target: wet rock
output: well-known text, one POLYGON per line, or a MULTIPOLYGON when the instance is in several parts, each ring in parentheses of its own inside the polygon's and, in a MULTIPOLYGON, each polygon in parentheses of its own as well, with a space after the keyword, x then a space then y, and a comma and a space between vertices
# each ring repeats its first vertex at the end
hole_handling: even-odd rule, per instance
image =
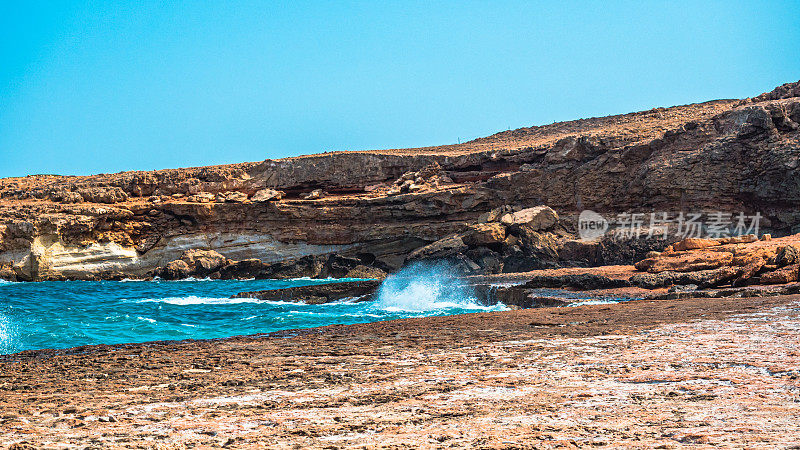
POLYGON ((420 248, 410 253, 406 259, 408 261, 431 259, 442 259, 455 256, 462 253, 468 249, 461 236, 457 235, 451 235, 420 248))
POLYGON ((632 285, 648 289, 653 289, 675 285, 697 285, 703 288, 714 287, 729 283, 734 279, 741 275, 741 268, 737 267, 723 267, 718 269, 702 270, 691 272, 685 272, 665 271, 657 273, 646 273, 633 275, 629 280, 632 285))
POLYGON ((192 269, 186 261, 180 260, 170 261, 161 271, 156 272, 156 276, 169 280, 175 280, 189 277, 192 272, 192 269))
POLYGON ((473 287, 480 303, 491 306, 500 303, 513 308, 524 309, 544 307, 550 307, 567 306, 572 302, 568 299, 551 297, 543 297, 537 294, 534 290, 521 286, 492 286, 481 285, 473 287))
POLYGON ((323 270, 320 276, 324 277, 341 278, 346 277, 348 273, 356 267, 363 264, 360 259, 353 257, 349 257, 333 254, 328 257, 324 264, 323 270))
POLYGON ((592 274, 569 274, 565 275, 538 275, 531 277, 529 281, 523 285, 528 288, 571 288, 581 290, 587 290, 617 288, 630 286, 632 284, 627 280, 610 278, 602 275, 592 274))
POLYGON ((244 292, 235 295, 231 298, 253 298, 272 301, 301 302, 311 304, 329 303, 346 299, 360 299, 367 300, 364 296, 374 293, 380 285, 380 280, 365 280, 363 281, 355 281, 323 284, 262 291, 244 292))
POLYGON ((221 267, 214 273, 210 275, 211 278, 220 279, 239 279, 262 278, 266 278, 269 266, 258 259, 244 259, 246 260, 232 261, 221 267))

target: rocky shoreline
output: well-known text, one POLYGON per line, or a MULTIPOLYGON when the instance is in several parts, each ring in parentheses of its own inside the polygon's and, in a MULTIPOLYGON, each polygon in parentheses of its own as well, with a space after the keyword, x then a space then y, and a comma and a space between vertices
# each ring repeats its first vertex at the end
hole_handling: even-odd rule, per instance
POLYGON ((21 281, 177 277, 204 272, 221 278, 256 277, 278 278, 344 276, 351 270, 376 276, 393 272, 414 259, 433 257, 438 252, 455 253, 464 275, 508 273, 547 268, 631 264, 640 261, 649 250, 661 251, 670 241, 605 239, 587 246, 577 238, 577 216, 587 208, 604 215, 697 212, 760 214, 764 218, 760 232, 782 237, 800 231, 797 152, 800 117, 800 83, 788 83, 760 96, 739 100, 722 100, 506 131, 458 145, 377 151, 342 152, 232 165, 72 177, 45 175, 0 179, 0 278, 21 281), (518 226, 521 212, 546 206, 557 213, 558 221, 544 228, 518 226), (219 267, 196 266, 194 254, 214 251, 224 259, 219 267))
POLYGON ((641 300, 609 305, 535 309, 401 320, 205 341, 165 342, 33 351, 0 357, 0 445, 16 449, 60 446, 142 448, 224 447, 229 448, 273 447, 336 448, 355 446, 399 446, 525 448, 535 445, 569 448, 612 444, 632 448, 696 445, 786 447, 800 440, 796 395, 800 378, 796 331, 800 325, 800 295, 751 298, 698 298, 675 300, 641 300))
POLYGON ((29 281, 211 278, 226 279, 348 278, 352 281, 235 294, 239 297, 312 303, 371 300, 384 281, 408 265, 447 264, 449 277, 486 305, 505 303, 512 311, 400 320, 199 341, 170 341, 0 354, 0 445, 11 448, 72 447, 187 448, 410 446, 493 448, 617 446, 659 448, 689 445, 787 447, 800 441, 798 390, 800 307, 800 145, 800 81, 744 100, 724 100, 511 130, 458 145, 412 149, 336 153, 222 166, 72 177, 45 175, 0 179, 0 280, 29 281), (659 228, 632 221, 661 213, 683 218, 691 213, 762 218, 761 228, 703 238, 710 226, 687 233, 676 220, 659 228), (637 233, 582 236, 578 220, 588 210, 592 218, 625 216, 637 233), (611 304, 574 306, 578 300, 632 300, 611 304))

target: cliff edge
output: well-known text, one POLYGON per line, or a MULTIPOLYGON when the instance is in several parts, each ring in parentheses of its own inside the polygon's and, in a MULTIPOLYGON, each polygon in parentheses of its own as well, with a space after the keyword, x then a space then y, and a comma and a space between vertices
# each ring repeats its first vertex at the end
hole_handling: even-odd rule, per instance
POLYGON ((205 167, 71 177, 44 175, 0 179, 0 278, 16 280, 144 278, 156 275, 209 275, 227 277, 343 276, 396 270, 422 249, 449 236, 487 236, 473 230, 491 211, 508 207, 510 213, 545 204, 557 212, 558 221, 534 235, 517 230, 515 240, 490 240, 473 244, 460 262, 472 272, 505 272, 551 265, 591 265, 633 261, 648 249, 614 249, 605 242, 583 249, 575 238, 575 218, 584 208, 611 215, 623 212, 687 211, 757 212, 763 216, 763 231, 782 236, 800 231, 798 158, 800 151, 800 85, 797 81, 749 99, 716 101, 506 131, 454 146, 330 153, 258 162, 205 167), (195 258, 196 252, 215 253, 195 258))

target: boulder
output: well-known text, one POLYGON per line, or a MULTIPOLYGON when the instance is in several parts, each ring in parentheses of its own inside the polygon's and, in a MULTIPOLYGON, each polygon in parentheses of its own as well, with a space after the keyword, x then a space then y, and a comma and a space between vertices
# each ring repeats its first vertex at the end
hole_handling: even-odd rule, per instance
POLYGON ((544 230, 551 228, 558 222, 558 215, 553 209, 547 206, 542 205, 532 208, 528 208, 512 213, 507 213, 500 218, 501 222, 506 225, 524 225, 535 231, 544 230))
POLYGON ((340 278, 347 277, 347 274, 357 266, 362 265, 362 261, 357 258, 343 256, 335 254, 331 254, 324 263, 324 267, 320 275, 322 277, 340 278))
POLYGON ((779 248, 776 254, 775 259, 775 264, 780 267, 792 265, 800 263, 800 251, 795 247, 791 245, 787 245, 779 248))
POLYGON ((213 250, 190 249, 185 251, 181 256, 180 260, 186 262, 187 264, 195 275, 204 276, 219 269, 223 266, 228 263, 228 259, 219 253, 213 250))
POLYGON ((250 199, 251 201, 261 203, 259 202, 277 201, 282 199, 285 194, 283 191, 276 190, 272 189, 263 189, 256 192, 250 199))
POLYGON ((542 233, 534 230, 527 226, 520 226, 515 229, 519 239, 519 244, 524 252, 528 255, 543 259, 557 260, 559 257, 558 251, 560 247, 560 243, 556 236, 551 233, 542 233))
POLYGON ((265 278, 269 266, 258 259, 253 258, 239 261, 230 261, 215 272, 209 275, 212 279, 238 279, 265 278))
POLYGON ((783 284, 798 281, 798 273, 800 270, 800 264, 791 264, 780 269, 762 274, 759 280, 760 284, 783 284))
POLYGON ((168 280, 175 280, 189 277, 192 272, 192 268, 183 260, 175 260, 168 263, 160 272, 156 275, 168 280))
POLYGON ((470 225, 468 230, 462 234, 462 241, 468 246, 473 247, 498 244, 499 245, 503 243, 506 237, 506 230, 504 226, 498 223, 481 223, 474 225, 470 225))
POLYGON ((591 242, 580 240, 568 240, 563 243, 558 251, 558 256, 560 260, 570 262, 574 265, 596 265, 599 260, 600 242, 591 242))
POLYGON ((225 201, 231 203, 244 203, 249 199, 245 193, 236 191, 228 192, 225 197, 225 201))

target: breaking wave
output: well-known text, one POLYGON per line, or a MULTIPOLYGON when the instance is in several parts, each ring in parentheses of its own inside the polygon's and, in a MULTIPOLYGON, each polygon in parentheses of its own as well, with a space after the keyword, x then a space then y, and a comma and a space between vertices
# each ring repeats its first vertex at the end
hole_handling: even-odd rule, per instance
POLYGON ((451 275, 454 271, 450 265, 445 263, 415 263, 405 267, 395 274, 389 276, 381 285, 377 294, 377 299, 373 306, 377 309, 393 312, 426 312, 452 309, 475 310, 500 310, 507 309, 504 305, 484 306, 479 303, 473 289, 451 275))
POLYGON ((221 298, 209 297, 187 296, 185 297, 172 297, 149 299, 139 300, 138 303, 152 303, 150 302, 165 303, 175 305, 221 305, 228 304, 251 303, 261 303, 264 301, 252 298, 221 298))

